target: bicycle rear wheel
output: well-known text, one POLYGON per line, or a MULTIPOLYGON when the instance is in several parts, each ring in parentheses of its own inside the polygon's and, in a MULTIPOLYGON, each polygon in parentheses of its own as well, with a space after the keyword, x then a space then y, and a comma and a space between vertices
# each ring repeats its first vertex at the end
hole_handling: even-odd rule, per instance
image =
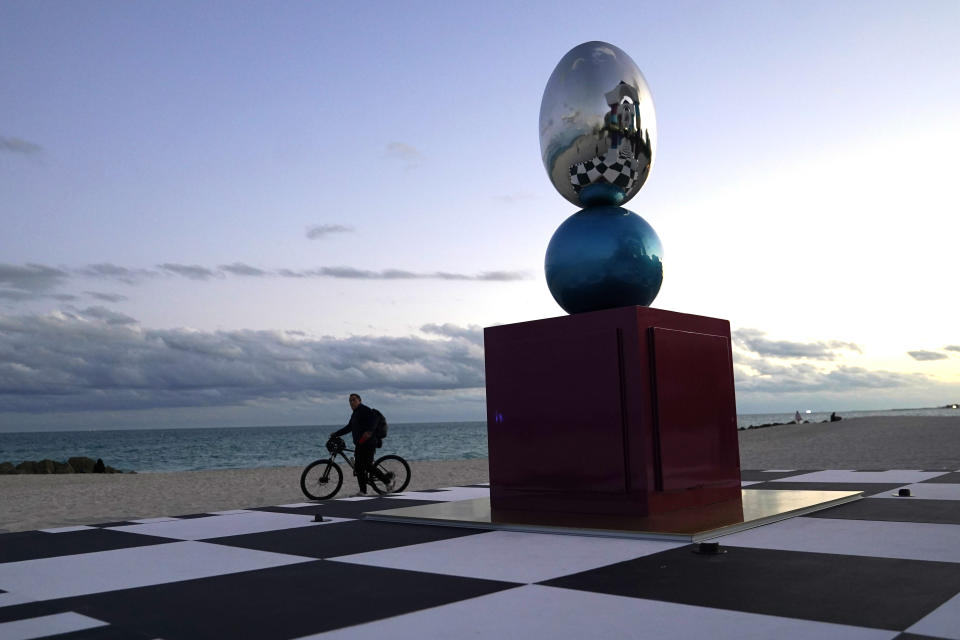
POLYGON ((385 455, 374 462, 374 468, 389 479, 386 483, 381 480, 372 472, 367 480, 378 494, 394 493, 403 491, 409 483, 411 474, 409 465, 404 459, 396 455, 385 455))
POLYGON ((322 459, 313 462, 304 469, 301 476, 300 483, 303 492, 308 498, 319 500, 330 498, 338 492, 342 484, 343 474, 339 466, 331 459, 322 459))

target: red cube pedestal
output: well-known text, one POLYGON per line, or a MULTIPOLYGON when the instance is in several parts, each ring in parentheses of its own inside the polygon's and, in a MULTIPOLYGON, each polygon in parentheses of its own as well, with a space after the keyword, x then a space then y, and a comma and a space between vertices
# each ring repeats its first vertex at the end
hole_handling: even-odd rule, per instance
POLYGON ((491 510, 644 516, 740 498, 740 472, 729 321, 642 307, 625 307, 484 329, 491 510))

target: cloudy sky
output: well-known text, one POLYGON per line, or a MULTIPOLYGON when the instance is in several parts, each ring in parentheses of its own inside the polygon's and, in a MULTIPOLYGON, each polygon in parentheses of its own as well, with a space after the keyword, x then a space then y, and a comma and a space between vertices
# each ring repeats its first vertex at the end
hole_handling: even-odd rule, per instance
POLYGON ((0 431, 63 428, 339 423, 347 418, 346 393, 357 390, 396 421, 484 419, 483 326, 563 315, 544 284, 543 256, 552 231, 576 210, 553 190, 540 161, 537 123, 543 87, 563 53, 585 40, 606 40, 628 52, 644 72, 657 105, 658 145, 655 167, 642 191, 627 206, 653 225, 664 244, 665 281, 654 307, 730 319, 733 330, 738 408, 740 413, 936 406, 960 400, 960 329, 956 279, 960 228, 955 156, 960 146, 960 2, 637 2, 626 8, 585 11, 583 2, 174 2, 6 0, 0 8, 0 431))

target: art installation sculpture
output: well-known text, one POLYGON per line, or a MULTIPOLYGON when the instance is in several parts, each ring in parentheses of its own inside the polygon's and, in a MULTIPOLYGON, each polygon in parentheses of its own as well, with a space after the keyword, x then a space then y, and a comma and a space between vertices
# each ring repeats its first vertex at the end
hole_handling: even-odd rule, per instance
POLYGON ((729 326, 728 321, 649 308, 663 282, 663 249, 658 235, 642 217, 622 207, 643 188, 653 166, 658 139, 652 97, 642 72, 624 51, 605 42, 587 42, 572 49, 561 59, 547 82, 540 111, 540 152, 550 180, 564 198, 582 209, 569 216, 556 230, 546 249, 545 270, 550 293, 570 316, 485 328, 485 345, 492 510, 532 512, 644 515, 739 498, 740 484, 729 326))
POLYGON ((564 199, 585 208, 569 217, 556 231, 547 248, 545 267, 548 286, 555 300, 568 314, 633 305, 649 306, 659 291, 663 277, 661 242, 652 227, 641 217, 621 207, 635 195, 645 183, 653 166, 656 146, 656 123, 652 98, 643 74, 625 52, 605 42, 588 42, 575 47, 562 58, 547 83, 540 110, 540 142, 542 158, 550 180, 564 199))
POLYGON ((564 55, 547 83, 540 112, 541 152, 548 176, 561 195, 580 209, 558 227, 546 249, 545 272, 551 295, 569 315, 490 327, 484 329, 490 491, 484 498, 366 513, 367 518, 463 526, 698 541, 858 499, 861 492, 741 489, 730 327, 728 320, 650 308, 663 282, 662 244, 650 224, 623 207, 648 180, 656 149, 656 122, 650 90, 637 65, 619 48, 603 42, 586 42, 564 55))

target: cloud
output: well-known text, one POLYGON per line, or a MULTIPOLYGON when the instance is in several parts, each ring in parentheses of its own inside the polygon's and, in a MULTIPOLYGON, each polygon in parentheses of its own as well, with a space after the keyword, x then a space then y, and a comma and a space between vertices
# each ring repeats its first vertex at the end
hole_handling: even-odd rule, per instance
POLYGON ((842 350, 861 352, 861 348, 855 343, 836 341, 822 341, 806 343, 787 341, 776 341, 767 339, 764 332, 754 329, 745 328, 733 331, 732 336, 733 342, 741 348, 762 356, 769 356, 781 358, 791 358, 825 360, 834 360, 839 356, 835 351, 842 350))
POLYGON ((110 411, 175 407, 240 407, 282 400, 308 400, 335 394, 376 389, 378 393, 406 396, 482 389, 484 381, 483 351, 477 341, 479 329, 442 325, 424 327, 431 338, 359 336, 346 338, 316 337, 277 331, 232 331, 206 332, 184 329, 148 330, 128 316, 101 307, 80 310, 17 316, 0 314, 0 412, 46 413, 68 411, 110 411))
POLYGON ((0 287, 23 292, 38 292, 47 291, 60 285, 68 278, 69 274, 63 270, 47 266, 35 264, 27 264, 22 266, 0 263, 0 287))
POLYGON ((880 389, 900 389, 926 387, 932 381, 928 376, 921 374, 874 370, 845 365, 828 370, 821 369, 809 363, 780 364, 761 358, 753 358, 734 353, 735 382, 738 394, 763 393, 767 394, 820 393, 839 394, 880 389))
POLYGON ((421 331, 427 334, 445 337, 462 339, 477 345, 482 346, 484 342, 483 328, 475 325, 465 327, 446 323, 441 325, 435 324, 429 324, 421 326, 421 331))
POLYGON ((951 351, 960 352, 960 345, 949 345, 943 348, 946 350, 951 351))
POLYGON ((136 284, 147 278, 157 277, 158 273, 154 271, 143 269, 132 269, 108 263, 97 263, 76 270, 76 274, 86 277, 117 280, 129 284, 136 284))
POLYGON ((0 136, 0 151, 4 152, 17 153, 25 155, 35 155, 42 152, 42 147, 36 144, 17 138, 0 136))
POLYGON ((216 271, 197 265, 186 265, 174 263, 163 263, 157 267, 164 271, 191 279, 196 280, 206 280, 218 275, 216 271))
POLYGON ((220 265, 218 268, 222 271, 234 275, 250 277, 261 277, 270 275, 270 273, 264 270, 239 262, 236 262, 230 265, 220 265))
POLYGON ((346 279, 385 280, 412 280, 429 279, 475 281, 507 281, 526 280, 532 278, 528 273, 521 271, 504 271, 482 272, 478 274, 464 274, 448 272, 428 272, 420 273, 397 269, 387 269, 379 271, 363 270, 350 267, 343 266, 339 267, 322 267, 315 269, 303 271, 279 270, 277 274, 287 277, 297 278, 310 277, 326 277, 346 279))
POLYGON ((120 294, 105 293, 92 291, 84 291, 85 294, 95 299, 107 302, 113 302, 113 303, 125 301, 129 298, 128 297, 120 294))
POLYGON ((532 195, 528 193, 521 193, 517 193, 492 196, 494 199, 504 204, 511 205, 524 201, 532 199, 532 195))
POLYGON ((393 141, 387 144, 385 148, 387 155, 393 157, 408 160, 420 159, 421 153, 414 147, 402 142, 393 141))
POLYGON ((109 325, 135 325, 137 321, 131 317, 124 314, 107 309, 101 306, 97 306, 88 308, 81 313, 88 318, 99 320, 109 325))
POLYGON ((323 224, 309 227, 306 233, 307 238, 312 239, 317 239, 335 233, 345 233, 354 231, 354 227, 337 224, 323 224))
MULTIPOLYGON (((286 268, 270 270, 240 262, 212 267, 195 264, 163 263, 157 266, 157 270, 129 268, 109 263, 97 263, 69 271, 44 265, 30 264, 22 266, 0 263, 0 300, 19 301, 43 298, 53 298, 63 301, 77 300, 77 295, 66 293, 52 293, 53 289, 67 284, 72 277, 113 280, 136 286, 147 279, 164 275, 181 277, 196 281, 207 281, 228 276, 245 277, 324 278, 363 280, 445 280, 506 282, 532 279, 526 271, 488 271, 471 274, 441 271, 429 272, 415 272, 403 269, 391 268, 376 271, 344 266, 328 266, 302 270, 295 270, 286 268)), ((116 302, 126 300, 124 295, 86 291, 86 295, 105 302, 116 302)))
POLYGON ((529 280, 533 278, 528 272, 522 271, 494 271, 490 272, 483 272, 472 279, 486 281, 510 281, 529 280))
POLYGON ((943 353, 931 351, 919 350, 906 352, 914 359, 920 361, 927 361, 940 360, 948 358, 948 355, 943 353))
POLYGON ((7 300, 16 302, 34 299, 42 297, 35 293, 17 290, 4 289, 0 289, 0 300, 7 300))

